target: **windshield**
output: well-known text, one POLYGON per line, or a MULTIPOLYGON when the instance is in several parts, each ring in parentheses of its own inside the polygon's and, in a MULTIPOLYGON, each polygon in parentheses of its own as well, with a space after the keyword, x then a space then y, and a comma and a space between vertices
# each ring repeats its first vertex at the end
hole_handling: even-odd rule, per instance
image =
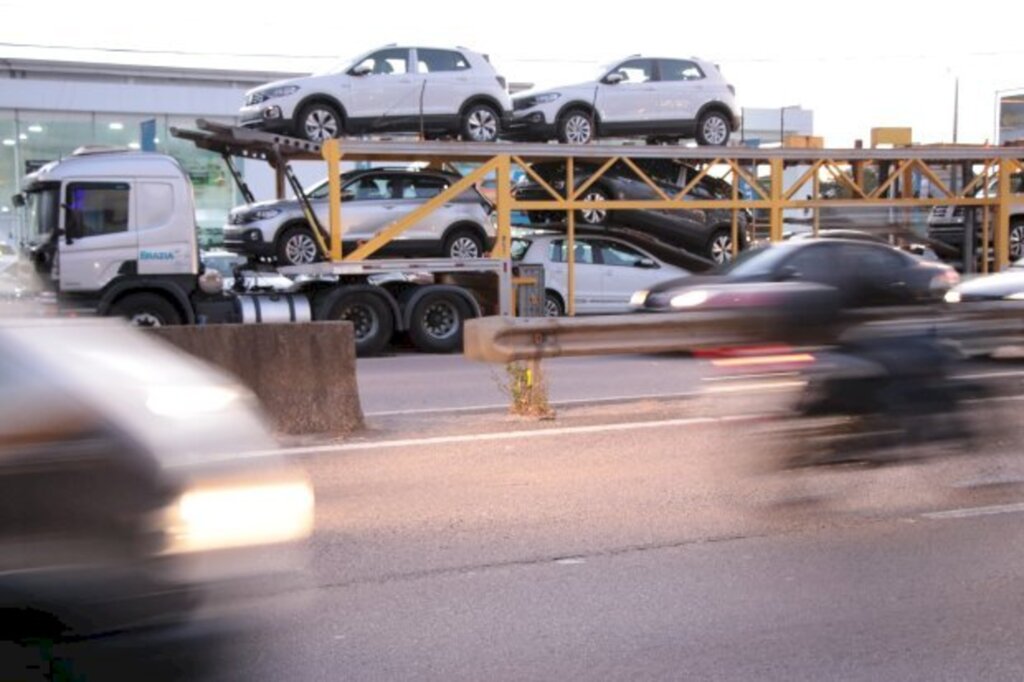
POLYGON ((780 262, 791 254, 795 247, 794 245, 778 245, 758 248, 743 252, 733 262, 723 265, 715 274, 722 274, 734 277, 746 277, 770 274, 780 262))
MULTIPOLYGON (((311 199, 328 199, 329 187, 328 179, 324 178, 309 189, 306 192, 307 197, 311 199)), ((352 173, 348 172, 341 175, 341 180, 342 186, 351 177, 352 173)))
POLYGON ((30 243, 42 243, 52 234, 58 223, 59 193, 59 185, 49 185, 26 193, 27 219, 28 232, 26 240, 30 243))

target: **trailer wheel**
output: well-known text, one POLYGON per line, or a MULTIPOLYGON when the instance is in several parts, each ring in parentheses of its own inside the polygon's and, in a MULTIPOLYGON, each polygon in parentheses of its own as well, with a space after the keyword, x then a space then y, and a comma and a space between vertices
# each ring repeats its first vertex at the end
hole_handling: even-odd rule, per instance
POLYGON ((464 323, 472 314, 468 305, 458 294, 441 291, 424 295, 414 306, 411 315, 409 334, 415 346, 423 352, 436 353, 450 353, 462 350, 464 323))
POLYGON ((391 310, 381 297, 365 291, 347 294, 330 303, 328 309, 322 314, 317 316, 317 320, 348 321, 353 325, 356 352, 357 356, 373 356, 383 351, 390 341, 394 330, 394 321, 391 310))
POLYGON ((147 327, 157 327, 175 325, 180 325, 183 321, 180 313, 172 303, 162 296, 150 293, 137 293, 127 295, 115 302, 110 308, 109 315, 127 319, 132 326, 147 327))

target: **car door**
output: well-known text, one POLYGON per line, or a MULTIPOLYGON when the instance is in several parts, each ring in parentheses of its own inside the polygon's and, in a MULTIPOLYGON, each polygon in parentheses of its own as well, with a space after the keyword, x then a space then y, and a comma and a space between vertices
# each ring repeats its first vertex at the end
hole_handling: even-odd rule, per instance
POLYGON ((846 280, 852 305, 861 306, 875 306, 898 305, 911 302, 914 296, 906 280, 907 261, 903 255, 883 245, 849 243, 842 246, 841 262, 846 272, 846 280))
POLYGON ((799 249, 792 255, 780 263, 774 273, 775 279, 805 281, 834 287, 838 290, 843 304, 848 306, 852 301, 851 292, 845 281, 846 274, 840 262, 839 244, 823 242, 809 245, 799 249))
POLYGON ((112 179, 101 181, 67 181, 63 190, 64 209, 61 214, 64 237, 58 244, 58 275, 61 289, 65 291, 99 291, 116 276, 125 262, 136 262, 140 259, 138 236, 134 219, 132 181, 112 179))
POLYGON ((351 77, 351 96, 346 104, 348 117, 358 129, 371 130, 383 130, 407 125, 418 116, 421 80, 409 70, 411 51, 405 48, 388 48, 370 54, 348 72, 351 77), (360 68, 369 68, 369 72, 360 76, 356 74, 360 68))
MULTIPOLYGON (((403 216, 416 209, 448 188, 450 184, 448 180, 441 176, 421 173, 410 173, 402 176, 395 204, 396 218, 403 216)), ((436 242, 441 240, 445 230, 454 220, 451 214, 451 203, 447 203, 426 215, 401 235, 399 239, 412 239, 436 242)))
MULTIPOLYGON (((603 312, 601 297, 602 277, 601 266, 597 264, 593 247, 587 240, 576 239, 574 247, 575 258, 574 277, 575 311, 580 314, 586 314, 603 312)), ((566 307, 568 310, 568 270, 567 241, 562 239, 551 240, 548 250, 545 277, 550 287, 562 294, 566 301, 566 307)))
POLYGON ((705 76, 699 65, 689 60, 663 59, 658 61, 658 78, 653 84, 656 94, 655 119, 665 126, 665 132, 681 133, 695 122, 700 107, 703 103, 704 97, 703 93, 705 76))
POLYGON ((462 104, 475 92, 470 63, 460 52, 452 50, 417 48, 414 53, 417 78, 422 79, 423 89, 422 95, 424 116, 432 117, 457 115, 462 104))
POLYGON ((393 173, 373 173, 360 176, 345 184, 342 189, 342 198, 341 217, 344 228, 343 241, 369 240, 380 230, 395 219, 398 215, 395 210, 399 204, 392 195, 393 181, 393 173))
POLYGON ((621 313, 631 311, 630 299, 636 291, 649 288, 664 278, 661 267, 653 257, 631 246, 617 240, 602 240, 591 241, 596 250, 598 259, 602 272, 602 290, 601 294, 602 312, 621 313))
POLYGON ((655 61, 651 59, 636 58, 624 61, 608 73, 621 73, 623 81, 613 84, 603 79, 596 85, 597 90, 595 98, 596 107, 601 119, 602 134, 643 134, 651 124, 657 100, 657 94, 654 87, 655 73, 655 61))

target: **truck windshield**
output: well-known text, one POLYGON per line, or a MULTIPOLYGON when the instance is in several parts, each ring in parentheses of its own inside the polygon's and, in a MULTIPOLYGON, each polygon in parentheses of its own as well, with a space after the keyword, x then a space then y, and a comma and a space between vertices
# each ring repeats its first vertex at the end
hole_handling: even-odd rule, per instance
POLYGON ((37 244, 45 241, 51 235, 58 225, 59 193, 59 185, 49 185, 33 189, 26 193, 27 209, 27 223, 28 233, 25 239, 30 243, 37 244))

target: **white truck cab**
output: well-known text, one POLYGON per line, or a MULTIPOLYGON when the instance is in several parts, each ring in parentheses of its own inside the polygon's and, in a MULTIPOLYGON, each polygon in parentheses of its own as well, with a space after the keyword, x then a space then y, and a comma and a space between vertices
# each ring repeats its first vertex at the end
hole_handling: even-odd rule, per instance
POLYGON ((85 148, 64 159, 49 163, 25 179, 24 190, 31 208, 32 229, 43 238, 52 239, 57 252, 52 275, 63 292, 99 292, 122 275, 148 276, 199 275, 199 266, 192 189, 186 173, 173 158, 160 154, 114 150, 85 148))

